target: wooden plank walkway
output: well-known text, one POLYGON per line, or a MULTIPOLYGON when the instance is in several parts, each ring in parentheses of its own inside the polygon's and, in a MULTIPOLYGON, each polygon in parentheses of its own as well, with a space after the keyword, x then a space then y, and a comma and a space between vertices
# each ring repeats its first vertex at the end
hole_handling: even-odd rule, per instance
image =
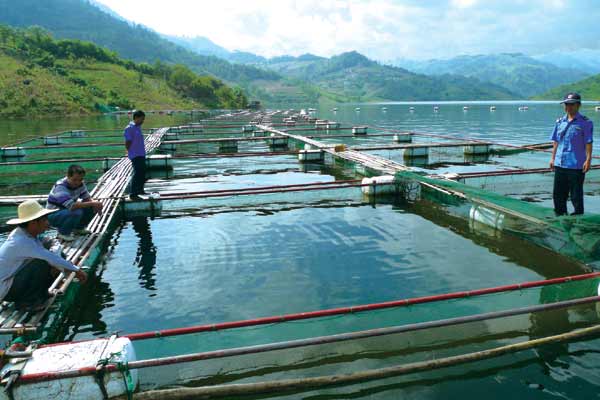
MULTIPOLYGON (((87 227, 91 233, 87 235, 78 237, 74 242, 65 245, 63 250, 66 255, 66 259, 79 266, 83 266, 105 237, 109 226, 119 206, 123 194, 131 177, 132 166, 129 159, 123 158, 100 178, 91 194, 95 199, 99 199, 103 204, 103 214, 95 216, 87 227)), ((65 293, 75 277, 75 273, 67 273, 61 272, 49 289, 50 296, 43 310, 35 312, 16 310, 13 303, 5 302, 0 303, 0 334, 18 334, 31 333, 37 331, 43 318, 59 295, 65 293)), ((149 154, 160 145, 161 139, 168 128, 164 128, 145 138, 146 149, 149 154)))

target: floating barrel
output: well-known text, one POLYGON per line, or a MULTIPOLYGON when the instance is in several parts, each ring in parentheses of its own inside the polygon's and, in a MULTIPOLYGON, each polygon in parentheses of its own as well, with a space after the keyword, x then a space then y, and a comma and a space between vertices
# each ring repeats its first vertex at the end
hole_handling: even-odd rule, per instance
MULTIPOLYGON (((267 139, 269 146, 274 147, 287 147, 288 145, 288 137, 278 137, 274 138, 271 138, 267 139)), ((271 133, 271 136, 277 136, 273 133, 271 133)))
POLYGON ((255 127, 254 125, 246 125, 242 126, 242 131, 243 133, 252 132, 254 131, 255 127))
POLYGON ((356 127, 352 127, 352 134, 357 135, 366 135, 368 127, 366 126, 354 126, 356 127))
POLYGON ((340 123, 338 122, 333 121, 329 121, 326 126, 327 129, 339 129, 340 127, 340 123))
POLYGON ((62 144, 62 139, 58 136, 46 136, 43 141, 44 145, 57 145, 62 144))
POLYGON ((384 175, 370 178, 363 178, 361 183, 369 186, 362 186, 361 188, 362 192, 366 195, 373 196, 381 194, 388 194, 397 192, 397 186, 395 177, 391 175, 384 175))
POLYGON ((306 162, 323 161, 324 157, 324 152, 318 149, 312 150, 308 149, 310 150, 300 150, 298 154, 298 160, 301 162, 306 162))
POLYGON ((487 144, 475 144, 471 145, 465 145, 463 148, 464 154, 472 155, 477 154, 488 154, 489 152, 489 145, 487 144))
MULTIPOLYGON (((2 370, 2 376, 9 376, 13 370, 21 376, 58 373, 62 371, 75 370, 98 365, 102 361, 125 364, 136 360, 135 350, 129 338, 119 338, 113 336, 109 338, 92 340, 75 343, 67 343, 34 349, 32 356, 13 363, 7 363, 2 370)), ((24 381, 13 386, 11 398, 5 390, 0 391, 0 400, 9 399, 45 400, 51 398, 74 400, 79 399, 99 399, 104 398, 99 385, 94 376, 83 376, 28 383, 24 381)), ((124 384, 124 376, 133 383, 134 387, 138 386, 138 371, 134 369, 122 371, 106 371, 102 378, 104 387, 109 398, 127 395, 127 388, 124 384)))
POLYGON ((328 121, 326 120, 319 120, 315 121, 315 128, 319 130, 323 130, 328 128, 328 121))
POLYGON ((71 131, 70 132, 70 136, 73 137, 85 137, 85 132, 81 130, 73 130, 71 131))
POLYGON ((154 154, 146 157, 146 166, 150 169, 154 169, 169 170, 173 168, 172 163, 172 154, 154 154))
POLYGON ((481 233, 491 234, 495 236, 499 235, 502 230, 504 223, 504 214, 498 211, 479 205, 473 205, 469 212, 469 225, 472 230, 481 233))
POLYGON ((394 134, 393 139, 394 142, 399 143, 408 143, 412 142, 412 135, 408 133, 397 133, 399 134, 394 134))
POLYGON ((7 158, 12 157, 22 157, 26 155, 26 150, 22 147, 3 147, 1 148, 0 149, 0 155, 7 158))
POLYGON ((129 217, 138 216, 158 216, 161 214, 163 206, 162 202, 158 193, 153 193, 148 196, 142 196, 143 200, 139 201, 133 201, 128 199, 122 203, 125 218, 129 217))
POLYGON ((409 158, 428 157, 428 151, 429 147, 416 147, 406 148, 404 151, 404 158, 409 158))

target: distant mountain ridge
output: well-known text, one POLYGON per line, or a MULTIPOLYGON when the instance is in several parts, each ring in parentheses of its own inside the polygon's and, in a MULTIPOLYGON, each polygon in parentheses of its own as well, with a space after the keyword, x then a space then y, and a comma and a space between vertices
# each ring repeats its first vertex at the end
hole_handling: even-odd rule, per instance
POLYGON ((18 26, 40 25, 59 38, 74 38, 91 41, 114 51, 125 58, 154 65, 159 61, 164 64, 180 63, 189 66, 195 73, 210 74, 230 84, 240 85, 252 99, 260 99, 268 105, 279 104, 313 104, 321 99, 340 101, 358 100, 363 101, 386 100, 466 100, 513 99, 523 96, 496 84, 472 77, 467 78, 454 74, 428 76, 373 61, 356 52, 351 52, 328 58, 308 54, 297 57, 286 56, 269 59, 246 52, 229 51, 204 38, 177 38, 168 40, 152 30, 113 16, 99 9, 87 0, 22 0, 14 3, 10 0, 0 0, 0 22, 18 26), (199 55, 201 51, 214 54, 223 53, 232 63, 213 55, 199 55), (170 40, 178 41, 179 45, 170 40))
POLYGON ((558 50, 545 54, 532 56, 537 60, 552 64, 564 68, 573 68, 592 74, 596 74, 600 73, 600 49, 587 49, 565 50, 558 50))
POLYGON ((334 56, 329 59, 310 55, 295 57, 280 57, 269 60, 264 66, 291 78, 314 83, 323 91, 330 94, 335 100, 365 101, 370 100, 445 100, 516 99, 517 95, 502 87, 470 78, 454 75, 446 75, 434 77, 413 73, 401 68, 384 65, 372 60, 357 52, 353 51, 334 56))
POLYGON ((501 54, 469 56, 465 55, 445 60, 429 60, 425 61, 403 60, 395 60, 393 64, 407 69, 414 72, 430 75, 457 74, 478 79, 482 81, 494 83, 524 97, 530 97, 544 92, 559 85, 575 82, 585 78, 590 74, 574 68, 561 68, 519 53, 505 53, 501 54))

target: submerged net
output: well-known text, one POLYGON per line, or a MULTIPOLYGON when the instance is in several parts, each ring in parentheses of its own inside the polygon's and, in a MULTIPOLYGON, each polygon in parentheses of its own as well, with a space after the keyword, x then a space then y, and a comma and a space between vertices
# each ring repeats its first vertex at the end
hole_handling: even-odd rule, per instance
POLYGON ((508 232, 532 241, 542 246, 583 262, 597 264, 600 260, 600 214, 588 214, 580 216, 555 216, 552 208, 543 206, 458 182, 449 180, 426 177, 413 172, 403 171, 395 175, 401 184, 407 186, 418 181, 421 185, 421 196, 429 196, 451 205, 458 206, 453 210, 472 220, 488 225, 496 229, 508 232))

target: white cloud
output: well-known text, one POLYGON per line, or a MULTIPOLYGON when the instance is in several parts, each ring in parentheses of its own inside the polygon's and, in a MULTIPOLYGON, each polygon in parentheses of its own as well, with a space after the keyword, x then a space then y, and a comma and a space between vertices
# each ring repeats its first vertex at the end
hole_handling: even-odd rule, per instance
POLYGON ((188 36, 203 36, 230 50, 250 51, 265 56, 288 54, 297 55, 309 52, 319 55, 328 56, 345 51, 356 50, 376 59, 387 60, 400 57, 417 58, 442 58, 462 54, 519 51, 530 53, 539 53, 566 46, 562 38, 563 26, 577 24, 579 33, 571 33, 569 46, 598 47, 595 22, 600 16, 593 1, 578 3, 576 13, 564 13, 565 0, 523 0, 501 1, 453 0, 406 1, 388 0, 280 0, 276 1, 260 0, 249 1, 223 0, 216 2, 203 2, 188 0, 98 0, 126 18, 166 34, 188 36))

